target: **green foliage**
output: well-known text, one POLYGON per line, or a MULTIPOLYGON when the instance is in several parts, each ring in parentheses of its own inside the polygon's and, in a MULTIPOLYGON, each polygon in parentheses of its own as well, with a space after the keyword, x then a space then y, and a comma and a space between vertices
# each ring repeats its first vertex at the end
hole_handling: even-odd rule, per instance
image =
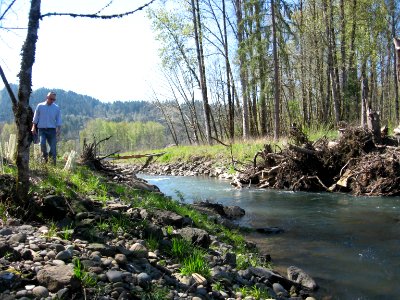
POLYGON ((50 238, 56 236, 57 234, 58 229, 55 223, 54 222, 50 222, 50 225, 47 232, 44 235, 45 237, 50 238))
POLYGON ((100 119, 95 119, 89 121, 80 133, 80 139, 82 144, 84 140, 91 141, 95 137, 97 142, 98 141, 111 136, 111 140, 98 144, 98 152, 106 154, 122 151, 130 151, 134 149, 145 149, 161 147, 165 146, 165 139, 164 128, 160 123, 152 122, 148 122, 144 123, 140 122, 113 122, 100 119))
POLYGON ((193 249, 194 248, 192 244, 186 240, 182 238, 173 237, 171 241, 172 243, 171 249, 170 251, 172 256, 179 258, 177 259, 182 259, 186 257, 192 253, 193 249))
POLYGON ((272 270, 272 266, 270 262, 266 262, 265 260, 261 259, 259 255, 256 253, 250 253, 242 251, 242 252, 237 254, 236 261, 236 267, 238 270, 242 270, 246 269, 250 267, 255 267, 259 266, 264 267, 272 270))
POLYGON ((224 288, 224 286, 223 282, 219 281, 215 282, 211 285, 213 290, 220 291, 222 291, 224 288))
POLYGON ((8 209, 5 203, 1 203, 0 201, 0 219, 4 225, 5 221, 6 222, 8 215, 8 209))
POLYGON ((271 297, 266 289, 259 288, 255 285, 251 287, 245 286, 237 289, 242 295, 243 298, 248 297, 252 297, 257 300, 266 299, 270 298, 271 297))
POLYGON ((64 227, 60 233, 62 238, 65 240, 70 240, 72 237, 72 235, 74 231, 72 227, 72 225, 70 225, 65 227, 64 227))
POLYGON ((108 199, 108 188, 106 184, 102 182, 101 178, 97 176, 92 172, 89 169, 80 167, 74 173, 70 174, 64 174, 75 186, 79 187, 79 193, 93 195, 95 195, 97 200, 104 202, 108 199))
POLYGON ((198 248, 194 248, 190 255, 183 260, 181 270, 180 268, 180 273, 183 275, 187 276, 193 274, 193 273, 197 273, 205 277, 205 278, 209 278, 211 274, 211 271, 207 261, 205 257, 207 253, 203 250, 198 248))
POLYGON ((111 220, 110 218, 110 223, 111 231, 115 234, 121 234, 129 230, 132 226, 132 221, 125 215, 122 214, 117 217, 118 216, 112 216, 111 220))
POLYGON ((96 223, 96 227, 101 231, 104 232, 108 230, 110 226, 111 225, 107 222, 103 220, 100 220, 100 221, 96 223))
POLYGON ((165 227, 165 229, 168 235, 172 235, 174 230, 173 226, 169 225, 165 227))
POLYGON ((170 298, 168 297, 169 293, 169 289, 167 287, 161 286, 156 286, 154 285, 148 290, 143 291, 141 294, 141 300, 164 300, 170 298))
POLYGON ((78 258, 74 258, 73 261, 74 269, 73 267, 74 276, 79 280, 80 280, 83 287, 92 287, 96 286, 97 282, 96 274, 92 274, 86 271, 81 263, 80 259, 78 258))
POLYGON ((159 240, 156 236, 152 235, 150 235, 146 240, 146 244, 148 249, 152 251, 154 251, 154 250, 158 249, 159 244, 159 240))
POLYGON ((332 126, 321 125, 319 126, 307 127, 303 129, 303 131, 308 137, 310 141, 315 141, 319 139, 324 137, 330 140, 337 139, 338 137, 338 130, 332 128, 332 126))

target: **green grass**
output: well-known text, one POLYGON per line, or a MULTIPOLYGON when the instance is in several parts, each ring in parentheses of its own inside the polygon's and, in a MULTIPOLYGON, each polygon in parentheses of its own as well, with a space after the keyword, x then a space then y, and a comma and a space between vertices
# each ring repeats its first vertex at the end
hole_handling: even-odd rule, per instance
POLYGON ((79 258, 74 258, 73 261, 74 269, 73 267, 74 276, 79 280, 80 280, 83 287, 92 287, 96 286, 97 282, 97 279, 95 275, 90 273, 85 270, 79 258))
POLYGON ((270 298, 270 296, 267 290, 259 288, 255 286, 250 287, 246 286, 239 288, 236 290, 239 291, 242 295, 243 298, 248 297, 252 297, 257 300, 266 299, 270 298))
POLYGON ((72 225, 68 226, 67 226, 61 229, 63 230, 60 233, 61 237, 65 240, 70 240, 72 237, 74 231, 72 227, 72 225))
POLYGON ((190 255, 193 250, 193 245, 183 238, 173 237, 171 241, 172 243, 171 249, 170 251, 172 256, 179 258, 177 259, 182 259, 190 255))
POLYGON ((171 298, 169 296, 168 298, 169 292, 170 292, 168 288, 164 286, 152 286, 149 290, 143 291, 141 296, 141 300, 163 300, 171 298))
POLYGON ((261 259, 259 255, 256 253, 247 253, 243 250, 238 253, 237 252, 236 263, 236 267, 238 270, 242 270, 246 269, 250 267, 258 267, 256 266, 264 267, 270 269, 272 269, 272 265, 271 263, 261 259))
POLYGON ((58 229, 55 223, 54 222, 50 222, 50 225, 48 229, 47 233, 44 234, 45 237, 49 238, 53 237, 57 235, 57 231, 58 229))
POLYGON ((148 249, 152 251, 156 250, 157 248, 158 250, 159 244, 159 239, 157 239, 154 235, 150 235, 146 240, 146 244, 148 249))
POLYGON ((191 254, 183 260, 181 270, 180 268, 180 273, 183 275, 188 276, 194 273, 197 273, 201 275, 206 278, 210 278, 211 272, 210 268, 207 261, 205 257, 207 253, 203 250, 198 248, 194 248, 191 254))
POLYGON ((123 215, 118 215, 120 216, 112 216, 111 220, 110 218, 110 223, 111 231, 115 234, 121 234, 129 230, 133 225, 133 223, 127 216, 123 215))
POLYGON ((3 224, 7 221, 8 215, 8 208, 6 204, 2 203, 0 203, 0 220, 1 220, 3 224))
MULTIPOLYGON (((263 145, 269 141, 264 140, 259 140, 243 143, 235 143, 228 147, 220 144, 216 144, 212 146, 204 145, 197 145, 179 146, 169 147, 165 149, 158 149, 146 151, 124 153, 123 155, 127 155, 149 153, 161 153, 166 152, 165 154, 157 158, 156 162, 161 164, 178 162, 183 161, 192 161, 197 158, 215 159, 223 163, 221 165, 230 164, 233 156, 234 160, 244 162, 250 162, 256 152, 263 148, 263 145)), ((146 161, 145 157, 140 159, 134 159, 120 160, 125 163, 137 163, 142 164, 146 161)))
MULTIPOLYGON (((213 159, 217 160, 217 164, 224 165, 233 172, 234 170, 234 163, 236 168, 238 163, 248 164, 252 162, 254 155, 259 151, 263 149, 265 144, 271 144, 273 150, 280 150, 288 141, 290 137, 282 137, 278 142, 270 138, 265 138, 255 139, 244 141, 238 139, 232 144, 224 140, 225 145, 215 142, 212 146, 206 145, 188 145, 176 146, 160 149, 145 150, 132 152, 123 153, 122 155, 126 155, 150 153, 166 153, 155 159, 155 162, 161 164, 181 162, 190 162, 197 158, 213 159)), ((320 138, 325 137, 329 139, 336 139, 338 136, 337 130, 326 126, 315 126, 308 128, 303 128, 302 131, 307 134, 309 139, 313 142, 320 138)), ((124 163, 144 164, 147 158, 137 158, 133 159, 119 160, 124 163)))

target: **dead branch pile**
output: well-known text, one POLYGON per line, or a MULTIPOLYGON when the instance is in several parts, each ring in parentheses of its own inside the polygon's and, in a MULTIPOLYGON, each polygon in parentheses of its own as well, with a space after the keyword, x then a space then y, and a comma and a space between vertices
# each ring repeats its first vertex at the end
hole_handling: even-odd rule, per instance
POLYGON ((315 191, 348 192, 356 195, 385 196, 400 195, 400 146, 398 149, 396 140, 387 136, 382 137, 382 144, 374 144, 372 132, 358 127, 349 127, 343 130, 339 139, 330 142, 327 138, 319 139, 313 143, 299 130, 294 127, 291 131, 292 142, 286 147, 273 152, 271 145, 265 145, 263 150, 256 153, 253 161, 253 165, 240 175, 236 183, 240 185, 252 183, 261 188, 286 189, 300 191, 315 191))
POLYGON ((106 141, 111 138, 111 136, 96 142, 96 141, 95 137, 93 143, 87 143, 86 139, 84 140, 82 153, 80 157, 79 162, 80 164, 88 166, 89 168, 93 170, 105 172, 109 171, 109 168, 105 162, 104 164, 104 159, 113 154, 111 154, 103 157, 99 157, 98 154, 98 147, 101 143, 106 141))

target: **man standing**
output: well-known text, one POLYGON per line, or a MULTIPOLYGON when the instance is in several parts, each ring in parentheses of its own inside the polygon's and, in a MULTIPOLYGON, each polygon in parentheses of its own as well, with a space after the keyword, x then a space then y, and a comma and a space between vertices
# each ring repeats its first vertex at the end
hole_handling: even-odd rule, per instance
POLYGON ((38 104, 34 113, 32 129, 31 128, 32 134, 39 134, 42 156, 45 162, 48 163, 48 156, 51 155, 54 166, 56 163, 56 157, 57 153, 56 149, 57 139, 59 137, 61 129, 61 114, 59 106, 54 103, 56 100, 56 93, 52 92, 49 92, 45 101, 38 104), (50 148, 49 154, 47 151, 47 146, 46 142, 49 144, 50 148))

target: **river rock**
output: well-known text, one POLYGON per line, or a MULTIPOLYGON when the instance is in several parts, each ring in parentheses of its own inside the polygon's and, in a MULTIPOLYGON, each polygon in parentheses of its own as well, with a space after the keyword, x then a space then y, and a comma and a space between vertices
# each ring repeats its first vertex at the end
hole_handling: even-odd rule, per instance
POLYGON ((111 270, 106 273, 106 275, 107 277, 110 282, 122 282, 122 273, 121 271, 111 270))
POLYGON ((282 233, 285 231, 281 228, 277 227, 266 227, 262 228, 257 228, 256 231, 260 233, 269 234, 277 234, 282 233))
POLYGON ((182 228, 177 231, 177 234, 181 236, 181 237, 195 245, 196 245, 200 246, 204 248, 208 248, 211 242, 210 236, 209 236, 208 232, 202 229, 196 228, 182 228))
POLYGON ((146 273, 143 272, 137 275, 137 281, 139 286, 143 288, 148 288, 151 282, 151 277, 146 273))
POLYGON ((318 286, 314 280, 314 279, 301 269, 297 267, 293 266, 291 266, 287 268, 287 275, 289 279, 295 282, 300 284, 304 287, 311 290, 315 290, 319 287, 318 286))
POLYGON ((47 297, 49 294, 49 292, 47 288, 42 286, 37 286, 33 288, 32 293, 35 297, 39 298, 39 299, 47 297))
POLYGON ((59 290, 68 286, 71 286, 72 288, 76 288, 80 286, 79 280, 75 278, 72 265, 64 265, 52 266, 46 265, 38 272, 37 277, 38 282, 42 285, 47 287, 49 291, 53 292, 57 292, 59 290))
POLYGON ((226 217, 230 219, 235 219, 243 217, 245 214, 245 210, 241 208, 238 206, 224 206, 223 209, 224 212, 226 217))

